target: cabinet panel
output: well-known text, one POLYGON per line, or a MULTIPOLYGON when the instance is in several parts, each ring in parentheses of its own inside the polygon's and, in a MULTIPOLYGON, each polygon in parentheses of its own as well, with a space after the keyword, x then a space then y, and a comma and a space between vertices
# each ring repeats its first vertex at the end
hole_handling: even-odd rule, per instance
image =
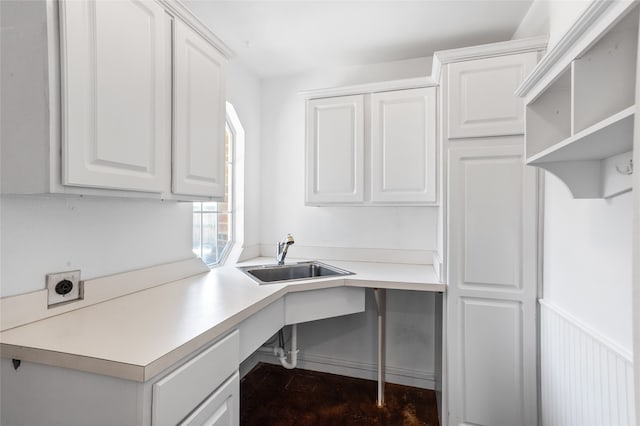
POLYGON ((526 420, 524 411, 523 390, 525 385, 523 375, 522 334, 523 324, 521 302, 468 298, 462 298, 459 302, 460 341, 461 345, 457 353, 459 357, 451 368, 459 369, 462 382, 458 382, 459 397, 464 410, 457 423, 467 424, 505 426, 535 424, 526 420))
POLYGON ((164 10, 157 3, 133 0, 115 1, 60 2, 61 36, 63 165, 62 170, 62 182, 66 185, 158 192, 168 189, 170 152, 170 22, 164 10))
POLYGON ((324 202, 345 203, 362 202, 364 198, 364 120, 363 113, 364 97, 360 95, 343 97, 309 100, 307 106, 306 186, 307 184, 306 201, 311 204, 324 202))
POLYGON ((240 363, 245 360, 284 326, 284 299, 279 299, 255 314, 243 321, 238 327, 240 334, 240 363))
POLYGON ((471 147, 453 147, 449 149, 448 258, 447 324, 450 425, 470 424, 497 425, 536 424, 536 171, 523 164, 524 148, 519 145, 471 147))
POLYGON ((523 101, 513 94, 516 89, 535 65, 537 60, 537 52, 519 54, 453 63, 449 65, 448 138, 458 138, 492 136, 524 134, 524 112, 523 101))
POLYGON ((521 289, 522 237, 522 156, 520 152, 511 156, 503 155, 496 157, 466 158, 459 165, 464 176, 464 187, 455 189, 462 192, 464 210, 452 212, 460 226, 459 231, 463 233, 464 258, 462 266, 460 285, 476 288, 480 286, 498 286, 504 289, 521 289))
POLYGON ((225 188, 224 143, 225 120, 224 57, 217 49, 185 24, 176 20, 174 24, 174 121, 173 160, 172 189, 175 194, 223 197, 225 188))
POLYGON ((365 311, 365 289, 352 287, 336 287, 336 288, 290 293, 285 296, 285 324, 288 325, 328 318, 365 311))
POLYGON ((375 202, 428 202, 436 202, 436 88, 423 88, 417 89, 376 93, 371 95, 371 133, 372 177, 371 200, 375 202))
POLYGON ((212 395, 205 401, 187 418, 179 424, 182 426, 199 426, 203 425, 210 426, 239 426, 239 398, 240 394, 239 383, 239 374, 237 372, 212 395))
POLYGON ((206 350, 153 385, 152 409, 154 425, 175 425, 196 407, 238 369, 239 363, 239 333, 235 331, 206 350))

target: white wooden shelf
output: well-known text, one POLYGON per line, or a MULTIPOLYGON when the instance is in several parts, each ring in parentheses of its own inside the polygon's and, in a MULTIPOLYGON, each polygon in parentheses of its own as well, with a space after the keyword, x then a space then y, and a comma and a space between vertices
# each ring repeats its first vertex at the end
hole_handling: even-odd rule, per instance
POLYGON ((638 47, 638 9, 631 4, 612 2, 595 2, 562 39, 540 62, 516 92, 526 99, 526 146, 527 164, 547 170, 560 178, 569 188, 575 198, 608 198, 631 190, 632 157, 635 108, 636 63, 638 47))
POLYGON ((597 123, 527 159, 527 164, 536 165, 552 162, 573 161, 604 160, 615 155, 631 151, 633 146, 633 121, 635 109, 635 104, 597 123))

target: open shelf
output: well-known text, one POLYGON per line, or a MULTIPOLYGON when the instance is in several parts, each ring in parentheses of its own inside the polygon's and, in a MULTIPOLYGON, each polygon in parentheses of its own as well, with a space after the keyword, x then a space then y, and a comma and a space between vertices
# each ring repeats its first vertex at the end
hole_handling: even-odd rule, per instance
POLYGON ((572 63, 573 133, 577 133, 634 104, 638 34, 638 14, 636 9, 630 13, 572 63))
POLYGON ((526 153, 527 157, 535 155, 571 136, 571 70, 567 69, 535 101, 526 106, 526 153))
POLYGON ((635 106, 631 106, 618 113, 595 124, 531 157, 527 158, 527 164, 535 165, 549 162, 572 161, 601 160, 632 150, 633 146, 633 123, 635 106))
MULTIPOLYGON (((526 148, 527 164, 542 168, 558 176, 569 188, 575 198, 607 198, 629 191, 632 186, 632 158, 635 109, 636 64, 638 53, 638 7, 619 9, 618 15, 606 17, 605 24, 597 24, 590 20, 582 22, 579 34, 571 38, 574 48, 567 44, 562 49, 567 55, 567 62, 563 62, 556 68, 548 68, 549 74, 543 77, 537 76, 539 82, 544 79, 546 86, 529 99, 526 109, 526 148)), ((558 52, 549 52, 552 56, 558 52)))

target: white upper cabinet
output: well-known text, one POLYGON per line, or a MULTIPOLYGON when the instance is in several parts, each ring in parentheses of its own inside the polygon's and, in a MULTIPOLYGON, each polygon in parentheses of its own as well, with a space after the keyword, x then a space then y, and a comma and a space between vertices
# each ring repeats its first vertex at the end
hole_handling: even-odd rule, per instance
POLYGON ((310 205, 431 205, 436 203, 436 87, 426 87, 313 99, 307 100, 306 169, 306 203, 310 205))
POLYGON ((436 88, 415 89, 376 93, 371 95, 371 156, 372 162, 371 173, 372 177, 371 198, 372 202, 387 203, 414 203, 418 202, 431 203, 436 201, 436 88))
POLYGON ((220 197, 224 195, 225 184, 224 165, 225 93, 224 65, 226 61, 223 55, 212 45, 181 21, 175 21, 174 29, 174 121, 172 190, 176 194, 220 197))
POLYGON ((170 136, 170 21, 163 8, 153 2, 127 0, 123 1, 73 1, 60 3, 61 33, 62 158, 62 184, 67 185, 159 192, 166 188, 169 181, 170 136))
POLYGON ((356 95, 331 98, 310 100, 307 104, 306 177, 306 202, 310 204, 333 203, 356 203, 364 201, 364 117, 363 113, 364 103, 364 95, 356 95))
POLYGON ((519 54, 450 63, 448 70, 449 85, 448 134, 450 139, 459 138, 497 136, 522 134, 524 127, 524 105, 522 100, 512 95, 536 64, 538 52, 529 52, 519 54))
POLYGON ((3 74, 3 87, 12 87, 2 95, 2 194, 35 194, 52 193, 204 201, 220 198, 224 194, 225 63, 230 51, 179 2, 138 0, 103 1, 99 0, 46 2, 46 17, 15 13, 3 39, 3 63, 9 72, 3 74), (27 27, 40 28, 44 23, 47 29, 24 39, 16 29, 27 27), (46 61, 36 62, 25 51, 34 52, 46 61))

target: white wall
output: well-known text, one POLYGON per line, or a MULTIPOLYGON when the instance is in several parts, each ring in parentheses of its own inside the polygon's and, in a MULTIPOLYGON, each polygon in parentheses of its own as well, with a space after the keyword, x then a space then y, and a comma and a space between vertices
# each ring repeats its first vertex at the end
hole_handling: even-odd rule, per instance
POLYGON ((632 216, 632 193, 627 193, 609 200, 575 200, 563 182, 547 172, 545 176, 544 253, 544 299, 563 309, 607 338, 629 351, 632 347, 631 336, 631 282, 632 240, 631 236, 632 216))
POLYGON ((550 0, 534 0, 530 8, 517 29, 512 38, 515 39, 544 35, 549 35, 548 49, 551 49, 560 40, 562 36, 571 26, 579 15, 583 12, 590 2, 589 0, 570 0, 566 1, 550 0))
MULTIPOLYGON (((398 249, 411 250, 435 250, 437 245, 437 207, 304 207, 305 99, 296 93, 302 90, 333 87, 430 75, 431 57, 395 62, 362 66, 327 69, 309 74, 284 77, 263 81, 262 104, 261 242, 265 250, 264 255, 271 256, 278 241, 289 232, 294 235, 297 244, 290 248, 290 257, 295 257, 297 246, 398 249)), ((366 313, 301 324, 298 329, 301 367, 375 379, 377 324, 376 307, 371 291, 367 293, 366 313)), ((435 298, 433 294, 408 291, 390 291, 388 298, 388 345, 387 364, 391 381, 432 387, 434 373, 434 314, 435 298)))
MULTIPOLYGON (((10 197, 2 196, 0 203, 0 296, 14 295, 45 288, 45 273, 81 268, 83 278, 91 278, 188 258, 192 256, 192 221, 191 204, 160 201, 87 197, 35 196, 10 197)), ((47 112, 45 2, 0 2, 2 15, 2 64, 13 55, 29 55, 33 75, 28 90, 9 91, 5 86, 2 90, 2 137, 40 138, 46 144, 49 136, 47 112), (29 115, 21 115, 10 107, 19 103, 31 111, 29 115)), ((249 245, 257 245, 259 232, 259 183, 260 83, 258 78, 231 62, 228 75, 228 98, 234 105, 245 127, 247 155, 246 162, 247 178, 245 235, 249 245)))
MULTIPOLYGON (((436 221, 437 207, 304 207, 305 99, 296 93, 302 90, 414 77, 429 75, 431 67, 431 57, 412 60, 363 66, 323 70, 310 74, 271 79, 263 82, 262 110, 263 114, 262 139, 261 243, 271 248, 288 233, 294 234, 296 244, 305 246, 431 250, 436 249, 436 221)), ((295 257, 295 245, 289 254, 295 257)), ((272 255, 271 249, 265 255, 272 255)))
MULTIPOLYGON (((589 327, 627 350, 631 350, 631 238, 632 194, 627 194, 608 200, 574 200, 563 183, 549 173, 545 173, 546 183, 545 203, 544 260, 544 299, 563 309, 589 327)), ((549 50, 555 45, 585 9, 590 1, 555 1, 535 0, 512 38, 518 38, 544 34, 549 34, 549 50)))
MULTIPOLYGON (((261 209, 260 203, 261 183, 261 116, 261 82, 256 76, 232 59, 227 69, 227 100, 233 105, 245 131, 245 143, 241 155, 244 168, 243 203, 244 228, 243 257, 256 257, 259 253, 261 209)), ((236 205, 240 204, 237 198, 236 205)), ((238 148, 236 154, 240 153, 238 148)))

